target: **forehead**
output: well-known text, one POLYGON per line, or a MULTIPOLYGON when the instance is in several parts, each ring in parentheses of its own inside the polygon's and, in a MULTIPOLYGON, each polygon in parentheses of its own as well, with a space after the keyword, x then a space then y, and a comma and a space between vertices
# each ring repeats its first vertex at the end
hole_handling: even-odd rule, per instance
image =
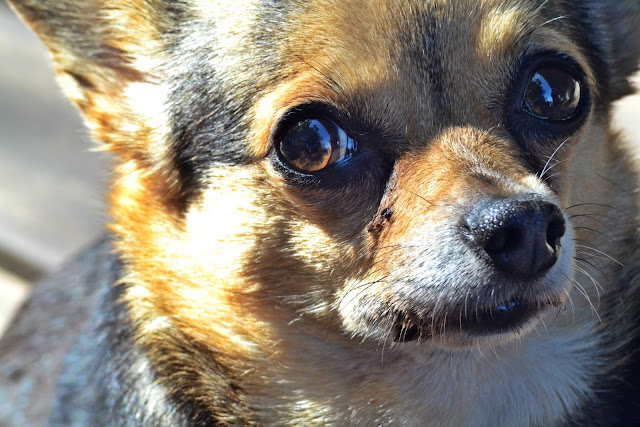
POLYGON ((214 133, 238 140, 235 130, 245 128, 249 133, 249 152, 235 144, 222 145, 220 159, 262 157, 271 149, 270 136, 280 117, 296 105, 315 101, 330 104, 363 124, 364 128, 379 131, 386 141, 427 141, 432 134, 449 125, 470 125, 490 127, 502 122, 495 107, 503 105, 520 60, 526 51, 561 51, 571 56, 589 72, 581 52, 589 52, 588 43, 579 39, 590 32, 579 20, 579 4, 558 0, 403 0, 268 0, 208 1, 193 2, 180 21, 171 60, 172 90, 170 98, 176 139, 184 142, 179 153, 189 163, 194 158, 212 158, 196 141, 208 141, 214 133), (204 118, 194 121, 194 114, 204 118), (209 123, 217 123, 213 130, 209 123))
MULTIPOLYGON (((524 51, 547 50, 564 51, 581 62, 580 50, 561 29, 567 25, 565 13, 558 2, 520 0, 516 1, 466 1, 356 1, 315 1, 286 6, 278 20, 254 21, 252 32, 255 41, 271 40, 267 48, 273 64, 279 64, 272 72, 279 77, 270 81, 268 87, 269 94, 259 101, 256 114, 287 110, 290 106, 310 100, 329 101, 391 133, 423 133, 447 122, 491 121, 489 111, 492 104, 500 104, 506 95, 508 84, 524 51)), ((266 48, 262 42, 258 49, 266 48)))

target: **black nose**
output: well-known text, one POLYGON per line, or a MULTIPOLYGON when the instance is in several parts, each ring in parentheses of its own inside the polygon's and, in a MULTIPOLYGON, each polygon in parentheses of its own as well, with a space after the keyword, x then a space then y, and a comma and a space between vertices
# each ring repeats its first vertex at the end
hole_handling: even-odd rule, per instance
POLYGON ((467 219, 467 224, 472 236, 473 244, 488 254, 497 269, 520 278, 529 278, 545 272, 556 262, 560 246, 560 240, 565 232, 565 222, 559 208, 553 204, 532 196, 531 199, 512 200, 508 199, 492 200, 483 204, 470 213, 467 219))

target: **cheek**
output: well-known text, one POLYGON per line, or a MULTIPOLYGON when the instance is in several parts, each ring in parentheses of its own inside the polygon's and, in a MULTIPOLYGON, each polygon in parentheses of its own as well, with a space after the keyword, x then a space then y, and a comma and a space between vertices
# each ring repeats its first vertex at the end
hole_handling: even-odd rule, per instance
POLYGON ((239 279, 242 275, 242 266, 255 244, 256 226, 268 226, 270 220, 256 203, 262 193, 251 186, 255 178, 251 170, 234 170, 228 169, 216 170, 210 181, 215 183, 215 187, 205 191, 200 202, 190 209, 186 217, 184 235, 179 256, 186 262, 192 265, 192 272, 202 271, 210 280, 225 286, 231 286, 240 284, 239 279))
POLYGON ((190 282, 197 286, 201 283, 213 284, 225 292, 241 293, 247 297, 294 306, 296 311, 319 314, 328 312, 338 285, 357 269, 357 259, 362 250, 359 237, 343 240, 335 230, 345 226, 339 217, 334 217, 332 225, 328 215, 320 215, 318 206, 310 207, 289 193, 269 177, 260 166, 251 167, 244 166, 239 169, 232 168, 215 170, 210 182, 215 183, 215 187, 205 191, 203 197, 188 213, 181 249, 176 255, 180 257, 183 270, 191 276, 190 282))

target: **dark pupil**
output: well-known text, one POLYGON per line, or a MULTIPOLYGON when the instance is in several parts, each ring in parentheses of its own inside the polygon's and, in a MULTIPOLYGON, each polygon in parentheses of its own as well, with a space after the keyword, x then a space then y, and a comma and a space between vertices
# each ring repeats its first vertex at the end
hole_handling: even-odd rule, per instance
POLYGON ((523 108, 535 116, 546 119, 555 120, 564 120, 568 119, 576 112, 580 99, 580 85, 569 73, 563 70, 555 68, 540 68, 532 76, 527 87, 523 103, 523 108))
POLYGON ((308 119, 300 122, 293 127, 284 137, 281 142, 280 150, 284 158, 288 161, 290 165, 302 171, 309 172, 320 170, 328 164, 332 154, 332 145, 331 140, 337 138, 335 126, 329 121, 318 119, 308 119))

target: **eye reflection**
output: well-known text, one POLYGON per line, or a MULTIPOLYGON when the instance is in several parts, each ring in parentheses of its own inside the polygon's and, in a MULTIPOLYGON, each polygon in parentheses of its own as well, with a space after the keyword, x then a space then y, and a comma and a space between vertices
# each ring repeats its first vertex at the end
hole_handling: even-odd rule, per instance
POLYGON ((578 108, 581 96, 581 88, 579 82, 569 73, 562 68, 546 67, 541 67, 531 77, 525 92, 523 103, 523 109, 536 117, 546 119, 558 121, 566 120, 572 117, 578 108))
POLYGON ((309 173, 315 172, 349 157, 356 149, 356 142, 350 137, 336 124, 332 121, 327 119, 306 119, 297 123, 286 132, 279 145, 279 150, 286 163, 292 168, 302 172, 309 173))

